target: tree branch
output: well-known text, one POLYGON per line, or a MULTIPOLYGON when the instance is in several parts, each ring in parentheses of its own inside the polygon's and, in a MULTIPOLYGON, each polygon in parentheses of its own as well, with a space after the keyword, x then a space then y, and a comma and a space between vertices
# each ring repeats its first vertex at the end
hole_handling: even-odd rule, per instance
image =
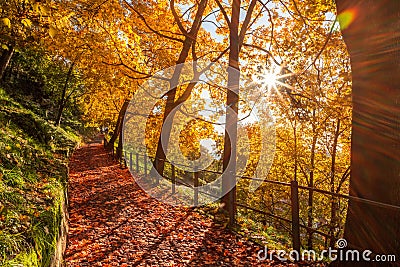
POLYGON ((183 26, 181 20, 180 22, 180 18, 177 13, 175 9, 174 2, 175 2, 174 0, 170 0, 170 8, 173 15, 174 19, 178 26, 178 27, 182 33, 183 34, 187 37, 191 38, 186 30, 183 26))
POLYGON ((129 9, 136 13, 146 26, 150 31, 164 38, 166 38, 175 41, 183 43, 183 40, 173 37, 163 34, 161 32, 154 29, 148 24, 144 16, 138 11, 129 3, 128 4, 127 0, 123 0, 123 2, 127 5, 129 9))
POLYGON ((250 4, 245 17, 244 21, 240 30, 239 37, 239 52, 245 37, 245 35, 249 26, 250 21, 256 4, 257 2, 257 0, 251 0, 250 4))
POLYGON ((230 27, 231 23, 229 18, 224 8, 220 2, 218 1, 220 0, 215 0, 215 1, 223 15, 228 25, 228 27, 230 27))

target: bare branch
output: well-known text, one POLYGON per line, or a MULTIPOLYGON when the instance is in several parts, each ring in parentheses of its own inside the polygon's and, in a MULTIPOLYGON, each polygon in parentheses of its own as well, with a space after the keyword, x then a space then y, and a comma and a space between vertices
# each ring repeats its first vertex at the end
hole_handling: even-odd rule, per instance
POLYGON ((231 23, 229 18, 226 12, 226 11, 222 5, 219 0, 215 0, 215 1, 223 15, 229 27, 230 27, 231 23))
POLYGON ((127 0, 123 0, 123 2, 127 5, 129 9, 136 13, 146 26, 150 31, 164 38, 166 38, 174 41, 181 42, 182 44, 183 40, 173 37, 166 35, 162 33, 161 32, 154 29, 148 24, 144 16, 138 11, 129 3, 128 4, 127 0))
POLYGON ((274 25, 273 17, 270 10, 269 9, 261 0, 258 0, 261 5, 262 3, 263 9, 264 7, 266 11, 267 11, 271 26, 271 34, 270 38, 271 40, 269 49, 270 49, 272 44, 272 40, 275 40, 274 35, 275 23, 274 25))
POLYGON ((275 57, 274 57, 270 51, 264 48, 254 44, 250 44, 244 43, 242 45, 246 47, 249 47, 257 49, 268 54, 277 66, 282 66, 282 64, 277 61, 275 57))
POLYGON ((173 15, 174 19, 178 26, 178 27, 182 33, 183 34, 187 37, 191 37, 188 34, 188 33, 184 27, 183 26, 181 20, 180 22, 180 18, 177 13, 175 9, 174 2, 175 2, 174 0, 170 0, 170 8, 173 15))
POLYGON ((257 2, 257 0, 251 0, 251 2, 247 11, 246 16, 242 25, 239 35, 239 50, 243 43, 245 35, 249 26, 249 25, 252 15, 255 6, 257 2))

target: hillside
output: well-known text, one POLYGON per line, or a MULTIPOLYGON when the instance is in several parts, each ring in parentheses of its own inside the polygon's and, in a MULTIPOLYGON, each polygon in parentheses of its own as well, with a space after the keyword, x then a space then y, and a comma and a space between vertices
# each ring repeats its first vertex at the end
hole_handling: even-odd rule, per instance
POLYGON ((68 157, 78 144, 80 139, 72 130, 65 130, 52 124, 31 110, 40 110, 40 106, 31 101, 21 101, 22 97, 17 101, 7 93, 5 89, 0 88, 0 223, 0 266, 46 266, 56 259, 55 253, 60 234, 63 217, 64 205, 66 201, 66 186, 68 170, 67 165, 68 157))

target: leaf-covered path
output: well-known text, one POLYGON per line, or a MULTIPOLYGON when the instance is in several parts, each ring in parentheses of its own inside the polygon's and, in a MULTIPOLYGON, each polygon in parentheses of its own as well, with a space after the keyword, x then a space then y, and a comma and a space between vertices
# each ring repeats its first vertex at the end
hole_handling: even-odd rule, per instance
POLYGON ((93 143, 84 146, 77 150, 70 161, 69 202, 69 229, 68 242, 65 258, 67 266, 278 266, 278 262, 258 261, 257 256, 260 247, 246 241, 232 233, 213 224, 211 220, 189 209, 173 207, 159 202, 146 194, 136 183, 127 169, 123 169, 106 154, 101 144, 93 143))

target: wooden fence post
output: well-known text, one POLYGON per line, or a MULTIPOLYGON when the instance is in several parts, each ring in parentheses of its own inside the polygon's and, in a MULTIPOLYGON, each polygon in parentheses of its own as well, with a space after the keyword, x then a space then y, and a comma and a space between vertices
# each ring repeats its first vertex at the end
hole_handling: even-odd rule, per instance
POLYGON ((147 179, 147 155, 146 154, 143 156, 144 160, 144 175, 147 179))
POLYGON ((300 249, 301 245, 300 238, 300 226, 299 209, 299 205, 298 186, 298 182, 296 181, 291 181, 291 199, 292 219, 292 236, 293 250, 297 251, 299 257, 300 253, 300 249))
MULTIPOLYGON (((158 185, 160 181, 159 175, 157 175, 157 173, 158 165, 160 164, 159 160, 160 162, 159 157, 158 159, 156 154, 155 159, 155 167, 154 165, 155 169, 154 167, 156 181, 156 185, 158 185)), ((160 174, 161 176, 163 175, 161 174, 160 174)))
POLYGON ((133 163, 132 152, 130 152, 129 162, 130 170, 130 171, 134 170, 131 168, 133 167, 133 163))
POLYGON ((136 153, 136 172, 139 173, 139 153, 136 153))
POLYGON ((172 172, 171 176, 172 184, 172 194, 175 194, 176 190, 176 181, 175 170, 175 166, 172 164, 171 163, 171 168, 172 172))
POLYGON ((104 134, 103 143, 105 149, 107 145, 107 140, 105 135, 104 134))
POLYGON ((199 191, 198 193, 199 177, 199 172, 195 171, 194 174, 194 206, 198 206, 198 195, 199 191))

